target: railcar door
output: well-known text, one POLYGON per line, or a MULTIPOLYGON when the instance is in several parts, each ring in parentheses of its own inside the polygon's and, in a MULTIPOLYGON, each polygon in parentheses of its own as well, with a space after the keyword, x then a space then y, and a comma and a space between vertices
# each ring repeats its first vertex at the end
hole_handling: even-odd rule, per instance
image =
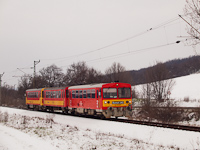
POLYGON ((102 102, 101 95, 101 88, 97 88, 96 93, 96 99, 97 97, 96 102, 96 109, 100 109, 102 107, 101 100, 102 102))

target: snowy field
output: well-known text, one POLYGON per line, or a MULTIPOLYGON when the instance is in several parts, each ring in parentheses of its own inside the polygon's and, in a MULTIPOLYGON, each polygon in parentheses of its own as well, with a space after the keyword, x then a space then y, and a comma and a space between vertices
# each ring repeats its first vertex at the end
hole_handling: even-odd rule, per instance
MULTIPOLYGON (((175 84, 171 92, 170 99, 172 99, 176 101, 178 105, 178 106, 183 107, 200 107, 200 73, 196 73, 198 74, 194 74, 186 76, 176 78, 172 79, 175 81, 175 84), (190 100, 187 102, 183 100, 185 100, 190 100)), ((136 85, 138 86, 133 86, 133 87, 139 95, 142 93, 142 86, 144 85, 136 85)))
POLYGON ((136 125, 124 123, 105 121, 107 120, 97 120, 93 119, 46 113, 42 112, 38 112, 15 109, 0 107, 0 150, 36 150, 41 149, 45 150, 84 149, 82 150, 89 149, 87 150, 97 149, 101 150, 114 149, 123 149, 127 150, 132 149, 143 149, 141 150, 150 149, 154 150, 167 149, 200 149, 200 134, 197 132, 192 132, 169 129, 162 128, 156 127, 152 127, 141 125, 136 125))
MULTIPOLYGON (((30 111, 0 107, 0 150, 58 150, 70 149, 75 150, 95 150, 93 149, 102 150, 108 150, 106 149, 115 150, 132 150, 139 149, 143 150, 148 149, 152 150, 169 149, 186 149, 184 150, 193 149, 200 149, 200 134, 196 132, 183 131, 156 127, 152 127, 141 125, 136 125, 124 123, 105 121, 107 120, 100 120, 62 115, 30 111)), ((178 105, 184 107, 196 107, 200 106, 200 74, 193 74, 193 75, 177 78, 174 79, 176 84, 171 92, 170 98, 171 98, 178 102, 178 105), (184 101, 184 99, 189 99, 189 102, 184 101)), ((197 124, 199 127, 200 121, 194 121, 196 122, 191 124, 197 124)), ((139 91, 141 86, 134 87, 139 91)))

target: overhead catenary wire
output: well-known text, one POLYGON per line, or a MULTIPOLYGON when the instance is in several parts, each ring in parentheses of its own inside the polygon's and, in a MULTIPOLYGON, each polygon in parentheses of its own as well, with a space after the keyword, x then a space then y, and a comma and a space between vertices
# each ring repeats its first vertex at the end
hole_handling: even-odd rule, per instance
POLYGON ((154 27, 152 27, 144 31, 134 35, 125 39, 112 43, 102 47, 98 48, 97 49, 82 53, 74 55, 73 55, 66 57, 59 58, 45 59, 40 59, 43 60, 58 60, 69 59, 73 59, 74 57, 78 57, 89 54, 105 49, 111 47, 125 42, 140 36, 145 34, 149 32, 157 29, 166 25, 175 21, 179 19, 179 17, 174 17, 176 18, 173 18, 158 25, 154 27))
MULTIPOLYGON (((93 50, 78 54, 66 57, 59 58, 45 59, 40 59, 41 61, 50 60, 56 60, 65 61, 67 59, 74 59, 72 58, 77 57, 93 53, 99 51, 100 51, 107 48, 114 46, 138 37, 143 35, 147 33, 155 30, 168 25, 173 22, 179 19, 180 19, 180 17, 177 17, 173 18, 164 22, 153 27, 149 28, 148 29, 144 31, 129 37, 124 39, 107 45, 93 50)), ((143 52, 149 50, 155 49, 157 48, 166 46, 171 45, 177 43, 175 42, 176 43, 171 43, 163 45, 156 46, 142 49, 134 50, 133 51, 129 50, 129 52, 122 53, 109 56, 103 57, 96 59, 86 61, 86 62, 90 62, 104 60, 109 58, 120 57, 131 54, 143 52)), ((31 68, 27 66, 24 68, 19 68, 22 69, 29 69, 31 68)), ((46 66, 51 64, 47 64, 43 66, 46 66)), ((65 67, 67 66, 62 66, 62 68, 65 67)))
POLYGON ((130 51, 118 54, 108 56, 96 59, 85 61, 87 62, 96 61, 97 60, 101 60, 114 57, 123 57, 125 55, 130 55, 132 53, 133 54, 134 53, 138 53, 150 50, 159 48, 171 45, 174 45, 184 41, 183 39, 182 41, 178 41, 170 43, 159 45, 151 47, 140 49, 130 51))
MULTIPOLYGON (((99 48, 97 49, 82 53, 78 54, 65 57, 59 58, 45 59, 41 59, 41 61, 50 60, 57 60, 61 61, 73 59, 84 55, 90 54, 95 52, 100 51, 113 46, 126 42, 132 39, 136 38, 145 34, 151 31, 153 31, 169 24, 175 21, 180 19, 179 17, 175 17, 162 23, 148 29, 144 31, 129 37, 119 41, 113 43, 99 48)), ((51 65, 49 64, 45 64, 47 65, 42 65, 44 66, 51 65)))
MULTIPOLYGON (((72 58, 82 56, 84 55, 99 51, 121 43, 126 42, 130 40, 145 34, 151 31, 158 29, 162 27, 164 27, 169 24, 175 21, 180 19, 180 17, 175 17, 162 23, 154 27, 150 28, 149 29, 132 36, 120 41, 118 41, 114 43, 104 46, 95 50, 90 51, 83 53, 82 53, 75 55, 70 56, 61 58, 50 59, 43 59, 46 60, 61 60, 62 58, 62 62, 63 60, 68 58, 68 60, 70 59, 74 59, 72 58)), ((134 52, 129 50, 129 52, 122 53, 114 55, 103 57, 91 60, 85 61, 86 62, 91 62, 97 60, 103 60, 107 58, 121 57, 120 56, 120 55, 124 55, 130 53, 134 53, 134 52)), ((147 51, 149 49, 153 49, 166 46, 171 45, 172 45, 172 43, 168 43, 167 41, 167 44, 151 47, 143 49, 137 50, 135 51, 147 51)), ((61 68, 63 68, 68 66, 70 65, 64 65, 66 66, 61 66, 61 68)), ((177 42, 173 43, 174 44, 177 42)))

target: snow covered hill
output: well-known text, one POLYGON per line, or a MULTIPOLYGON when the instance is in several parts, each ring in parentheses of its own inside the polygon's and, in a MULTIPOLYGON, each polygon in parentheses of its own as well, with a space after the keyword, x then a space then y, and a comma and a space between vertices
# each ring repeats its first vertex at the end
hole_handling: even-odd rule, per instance
POLYGON ((15 149, 22 150, 35 150, 39 149, 48 150, 80 149, 89 150, 95 149, 100 150, 115 149, 125 149, 123 150, 132 149, 150 149, 154 150, 167 149, 173 150, 174 149, 200 149, 200 134, 197 132, 192 132, 169 129, 162 128, 156 127, 151 127, 143 125, 136 125, 125 123, 116 122, 112 122, 104 120, 99 120, 77 117, 62 115, 52 114, 41 112, 30 111, 15 109, 0 107, 0 150, 11 150, 15 149))
MULTIPOLYGON (((194 74, 186 76, 175 78, 174 77, 175 84, 171 92, 170 99, 174 99, 179 102, 179 106, 190 107, 200 107, 200 73, 196 73, 198 74, 194 74), (186 102, 187 100, 187 104, 186 102)), ((141 93, 143 85, 139 85, 132 87, 135 88, 136 92, 141 93)))
MULTIPOLYGON (((61 115, 57 115, 48 113, 22 110, 0 107, 0 150, 37 150, 41 149, 46 150, 83 149, 90 150, 99 149, 103 150, 112 149, 151 149, 153 150, 158 149, 200 149, 200 134, 196 132, 192 132, 168 129, 156 127, 152 127, 141 125, 136 125, 124 123, 105 121, 107 120, 99 120, 61 115)), ((171 92, 170 98, 180 101, 179 106, 195 107, 200 106, 200 73, 182 77, 174 78, 176 84, 171 92), (188 102, 184 101, 184 99, 190 100, 188 102)), ((137 91, 140 91, 142 85, 135 86, 137 91)))
POLYGON ((171 93, 171 98, 177 99, 181 99, 188 98, 191 100, 200 100, 200 73, 196 74, 194 74, 190 75, 177 78, 174 79, 176 83, 171 93))

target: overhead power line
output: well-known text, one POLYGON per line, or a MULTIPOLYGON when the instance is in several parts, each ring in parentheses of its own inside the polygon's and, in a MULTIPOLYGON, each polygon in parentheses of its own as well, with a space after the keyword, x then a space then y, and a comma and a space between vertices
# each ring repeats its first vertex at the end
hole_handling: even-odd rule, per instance
POLYGON ((113 43, 99 48, 97 49, 82 53, 76 55, 72 55, 67 57, 58 58, 48 59, 41 59, 44 60, 56 60, 67 59, 71 59, 75 57, 79 57, 80 56, 85 55, 99 51, 113 46, 123 43, 127 41, 135 38, 145 34, 148 32, 155 30, 166 25, 175 21, 179 19, 179 17, 174 17, 176 18, 173 18, 158 25, 154 27, 152 27, 145 31, 139 33, 127 38, 113 43))
MULTIPOLYGON (((151 31, 158 29, 171 23, 181 18, 177 17, 174 17, 176 18, 173 18, 162 23, 150 28, 149 29, 139 33, 127 38, 113 43, 99 48, 97 49, 82 53, 74 55, 73 55, 66 57, 59 58, 45 59, 40 59, 43 60, 56 60, 73 59, 74 57, 78 57, 84 55, 85 55, 99 51, 116 45, 130 40, 143 35, 151 31)), ((131 51, 124 53, 114 55, 101 58, 87 61, 88 62, 98 60, 114 57, 116 57, 121 55, 125 55, 131 53, 139 53, 137 52, 147 51, 149 49, 153 49, 165 46, 171 45, 177 43, 175 42, 176 43, 171 43, 163 45, 153 47, 131 51)), ((26 69, 24 68, 19 68, 22 69, 26 69)), ((63 65, 62 67, 64 67, 63 65)))
POLYGON ((106 59, 114 57, 121 57, 126 55, 130 55, 132 53, 138 53, 150 50, 159 48, 171 45, 179 44, 177 43, 183 42, 183 39, 182 41, 178 41, 166 44, 155 46, 141 49, 135 50, 134 50, 127 52, 122 53, 108 56, 100 58, 87 61, 85 62, 88 62, 100 60, 106 59))

